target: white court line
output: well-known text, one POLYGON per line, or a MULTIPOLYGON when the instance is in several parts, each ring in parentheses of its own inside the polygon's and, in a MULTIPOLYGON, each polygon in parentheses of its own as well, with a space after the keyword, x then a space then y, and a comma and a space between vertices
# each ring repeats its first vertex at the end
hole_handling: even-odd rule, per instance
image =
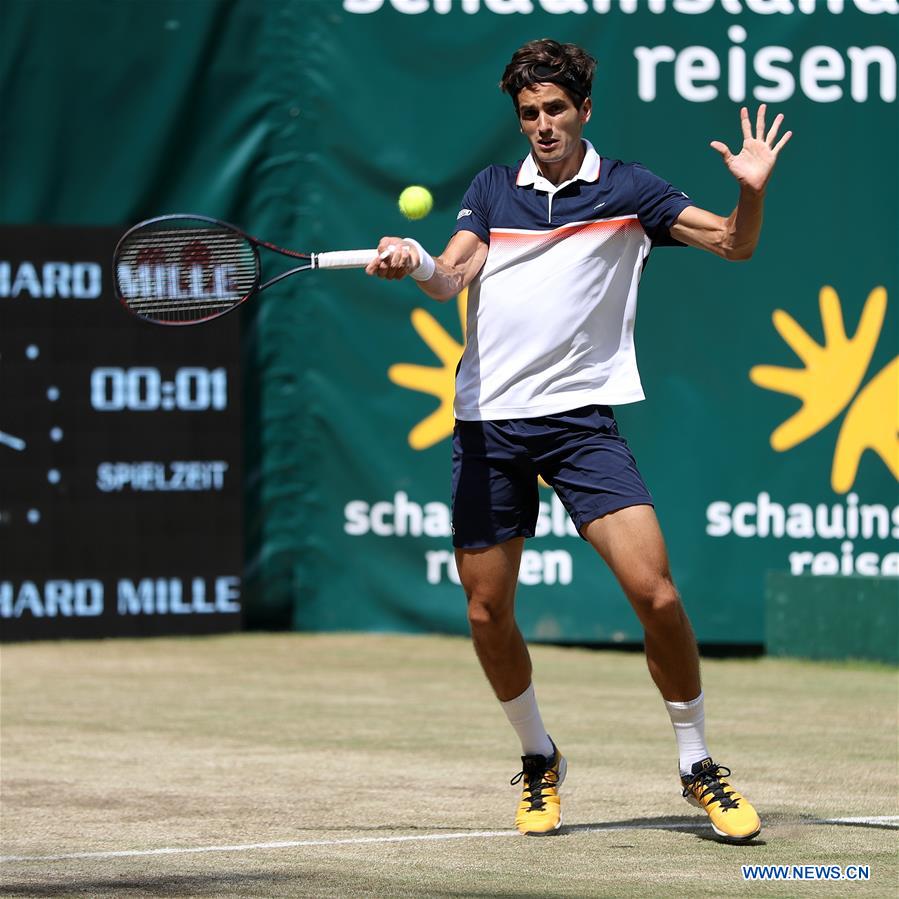
MULTIPOLYGON (((74 853, 38 856, 0 856, 0 862, 27 861, 49 861, 83 859, 103 859, 220 852, 236 852, 316 846, 331 846, 456 840, 478 838, 518 837, 519 833, 515 830, 467 832, 456 833, 354 838, 331 840, 311 840, 194 847, 170 847, 146 850, 130 850, 74 853)), ((703 827, 706 821, 698 818, 696 823, 679 821, 638 824, 614 824, 583 827, 574 826, 576 833, 594 833, 612 831, 667 829, 680 829, 689 830, 703 827)), ((820 819, 795 822, 803 824, 877 824, 899 828, 899 816, 881 816, 879 817, 820 819)))
MULTIPOLYGON (((48 856, 1 856, 0 862, 19 861, 49 861, 73 859, 96 859, 213 852, 236 852, 263 849, 274 849, 313 846, 330 846, 428 841, 443 841, 476 838, 521 837, 517 830, 495 831, 469 832, 381 837, 352 838, 332 840, 312 840, 197 847, 176 847, 145 850, 74 853, 48 856)), ((586 833, 619 830, 672 828, 681 829, 693 829, 705 823, 698 818, 696 824, 683 822, 623 825, 599 825, 595 827, 578 828, 576 832, 586 833)))
POLYGON ((878 816, 876 817, 849 817, 825 819, 820 819, 809 823, 822 824, 852 824, 875 825, 893 827, 899 829, 899 816, 878 816))

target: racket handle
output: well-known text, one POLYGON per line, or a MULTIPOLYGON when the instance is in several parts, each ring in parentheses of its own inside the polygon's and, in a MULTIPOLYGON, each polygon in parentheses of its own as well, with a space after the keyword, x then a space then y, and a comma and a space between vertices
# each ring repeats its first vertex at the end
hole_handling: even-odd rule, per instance
POLYGON ((313 254, 314 267, 325 269, 363 268, 378 255, 377 249, 365 249, 361 250, 338 251, 313 254))

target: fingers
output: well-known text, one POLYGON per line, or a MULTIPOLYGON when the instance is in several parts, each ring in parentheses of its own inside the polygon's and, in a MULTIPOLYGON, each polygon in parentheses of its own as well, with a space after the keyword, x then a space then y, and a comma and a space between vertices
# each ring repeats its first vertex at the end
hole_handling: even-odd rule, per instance
POLYGON ((765 122, 766 104, 761 104, 757 110, 756 125, 756 139, 761 140, 765 140, 765 122))
POLYGON ((383 237, 378 244, 377 251, 378 255, 364 268, 367 274, 380 277, 385 277, 384 273, 386 270, 385 263, 388 263, 394 252, 397 245, 401 243, 401 239, 394 237, 383 237))
POLYGON ((783 114, 778 114, 772 123, 770 130, 765 134, 765 122, 767 110, 767 105, 763 103, 759 106, 756 114, 755 131, 755 137, 753 137, 748 107, 741 107, 741 129, 744 142, 754 139, 766 143, 775 155, 783 148, 793 135, 792 131, 786 132, 776 144, 774 143, 784 120, 783 114))
POLYGON ((772 148, 774 153, 777 154, 788 142, 793 135, 793 131, 787 131, 783 136, 779 142, 772 148))
POLYGON ((418 266, 419 262, 418 255, 411 246, 398 237, 383 237, 378 245, 378 256, 369 263, 365 269, 367 274, 389 280, 398 280, 404 278, 418 266))
POLYGON ((412 269, 409 246, 399 241, 397 243, 386 247, 380 255, 379 268, 376 274, 380 277, 390 280, 398 280, 406 276, 412 269))
POLYGON ((776 138, 779 130, 784 120, 783 114, 778 114, 775 119, 770 130, 765 138, 766 143, 772 148, 772 152, 776 154, 782 149, 793 135, 792 131, 786 132, 778 143, 774 144, 776 138))
POLYGON ((747 107, 741 107, 741 126, 743 139, 748 141, 752 137, 749 119, 749 112, 747 107))
POLYGON ((710 146, 720 154, 726 163, 733 155, 727 146, 727 145, 719 141, 711 141, 710 146))

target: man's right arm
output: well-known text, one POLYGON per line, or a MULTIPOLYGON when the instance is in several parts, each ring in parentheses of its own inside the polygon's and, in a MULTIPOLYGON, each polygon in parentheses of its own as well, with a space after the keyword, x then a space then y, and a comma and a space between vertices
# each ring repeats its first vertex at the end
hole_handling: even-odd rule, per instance
MULTIPOLYGON (((431 298, 443 302, 451 299, 468 286, 482 268, 488 252, 488 245, 476 234, 467 230, 460 230, 453 235, 442 254, 433 260, 435 265, 433 273, 427 280, 416 280, 418 287, 431 298)), ((391 280, 402 279, 413 273, 422 263, 418 246, 403 238, 386 236, 378 244, 378 255, 366 268, 366 274, 391 280)))

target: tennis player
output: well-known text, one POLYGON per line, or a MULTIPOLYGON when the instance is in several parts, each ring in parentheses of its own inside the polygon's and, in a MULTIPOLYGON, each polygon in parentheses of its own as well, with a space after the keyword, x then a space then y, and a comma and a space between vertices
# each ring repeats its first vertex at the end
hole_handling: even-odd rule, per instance
POLYGON ((655 246, 695 246, 730 260, 748 260, 758 244, 766 188, 779 154, 792 134, 776 139, 784 117, 778 115, 766 132, 764 104, 758 108, 754 130, 747 109, 741 109, 742 149, 735 155, 719 140, 711 143, 740 187, 737 206, 727 218, 699 208, 687 195, 640 165, 603 157, 581 135, 592 114, 591 89, 596 61, 580 47, 544 39, 521 46, 506 67, 499 87, 510 95, 530 153, 515 166, 493 165, 477 174, 464 197, 452 238, 435 260, 413 239, 385 236, 366 273, 389 280, 411 276, 429 297, 446 302, 468 286, 467 338, 456 381, 453 457, 453 528, 457 566, 466 595, 474 647, 486 675, 521 742, 523 792, 514 823, 522 834, 544 834, 561 824, 559 792, 567 762, 546 732, 535 694, 529 652, 514 619, 514 598, 524 539, 533 536, 538 513, 538 474, 553 487, 582 535, 611 568, 643 625, 648 669, 665 702, 676 736, 683 797, 707 812, 716 834, 725 841, 744 842, 760 834, 760 819, 750 803, 726 780, 731 771, 715 762, 705 743, 703 696, 696 640, 673 580, 652 499, 610 407, 644 399, 635 358, 633 332, 639 282, 649 254, 655 246))

